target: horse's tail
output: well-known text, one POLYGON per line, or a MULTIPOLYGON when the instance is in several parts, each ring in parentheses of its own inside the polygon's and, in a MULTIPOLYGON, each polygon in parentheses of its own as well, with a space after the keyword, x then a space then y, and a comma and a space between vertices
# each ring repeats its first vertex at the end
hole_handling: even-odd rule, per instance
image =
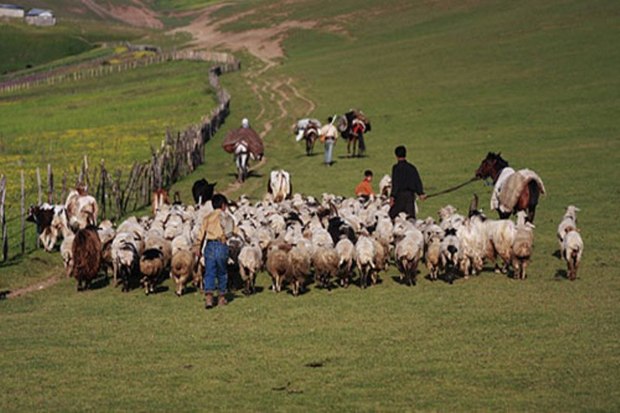
POLYGON ((528 184, 530 195, 528 204, 528 208, 530 209, 535 208, 538 203, 540 195, 540 190, 538 182, 536 180, 532 179, 533 180, 530 180, 528 184))

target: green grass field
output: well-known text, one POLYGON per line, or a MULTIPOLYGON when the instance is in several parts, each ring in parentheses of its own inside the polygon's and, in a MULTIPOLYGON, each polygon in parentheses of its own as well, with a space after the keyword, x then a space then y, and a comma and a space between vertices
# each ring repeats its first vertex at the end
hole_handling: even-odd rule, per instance
MULTIPOLYGON (((101 160, 105 160, 106 169, 113 175, 118 170, 123 172, 121 179, 125 179, 133 163, 149 159, 151 147, 158 149, 168 128, 173 134, 197 123, 216 106, 216 97, 208 83, 207 74, 210 64, 201 62, 175 61, 108 75, 104 77, 62 82, 52 87, 39 86, 20 92, 0 94, 0 116, 3 120, 0 136, 0 174, 7 176, 8 219, 12 220, 19 215, 20 189, 20 172, 24 170, 26 189, 26 206, 37 203, 36 168, 40 168, 44 187, 47 187, 46 176, 48 163, 52 165, 55 178, 56 197, 60 195, 63 176, 67 177, 67 185, 74 185, 79 173, 84 155, 88 156, 91 173, 97 173, 101 160)), ((10 258, 19 250, 19 222, 9 222, 10 258)), ((28 224, 28 249, 34 246, 34 226, 28 224)), ((12 285, 5 280, 0 282, 6 288, 12 285)))
MULTIPOLYGON (((526 282, 515 281, 491 272, 450 285, 422 280, 412 289, 395 283, 396 270, 392 266, 378 286, 362 291, 356 287, 329 292, 313 289, 300 297, 270 293, 266 274, 259 276, 260 293, 248 299, 238 294, 227 308, 204 312, 200 295, 194 292, 178 299, 170 289, 146 298, 140 289, 127 294, 106 286, 77 295, 74 280, 66 280, 46 290, 0 303, 1 387, 0 410, 5 411, 171 411, 594 411, 620 410, 619 269, 620 226, 613 213, 620 198, 617 188, 620 141, 617 125, 620 57, 616 1, 488 2, 366 2, 362 11, 350 1, 288 3, 285 10, 270 7, 271 2, 231 5, 221 12, 227 16, 250 6, 258 10, 229 28, 254 27, 288 18, 327 19, 321 27, 338 24, 339 30, 294 30, 284 44, 287 57, 257 78, 247 76, 262 68, 259 61, 241 54, 244 70, 221 78, 233 97, 232 113, 223 131, 206 146, 207 164, 175 187, 188 200, 192 180, 205 176, 222 190, 234 180, 232 158, 220 149, 220 139, 245 116, 259 129, 266 120, 275 120, 266 140, 267 163, 234 194, 262 198, 269 170, 282 167, 292 172, 294 191, 315 195, 327 191, 350 196, 364 169, 373 169, 377 180, 392 169, 394 146, 406 143, 429 194, 469 179, 487 151, 501 151, 515 168, 532 168, 543 178, 549 194, 541 200, 536 218, 535 249, 526 282), (358 106, 372 119, 373 131, 367 135, 368 157, 348 160, 342 141, 335 146, 336 164, 331 168, 322 167, 322 153, 309 158, 291 136, 290 125, 309 108, 286 84, 287 80, 317 105, 312 114, 322 119, 358 106), (570 283, 561 276, 564 264, 553 255, 558 247, 554 232, 567 204, 580 206, 579 222, 586 249, 578 280, 570 283)), ((420 217, 433 216, 447 202, 465 211, 473 192, 479 193, 483 207, 488 203, 490 188, 479 183, 420 204, 420 217)), ((36 259, 45 263, 26 271, 51 271, 48 256, 37 252, 36 259)), ((41 100, 42 111, 58 105, 41 100)), ((0 269, 14 275, 19 269, 14 266, 0 269)), ((85 127, 98 122, 85 118, 85 127)))

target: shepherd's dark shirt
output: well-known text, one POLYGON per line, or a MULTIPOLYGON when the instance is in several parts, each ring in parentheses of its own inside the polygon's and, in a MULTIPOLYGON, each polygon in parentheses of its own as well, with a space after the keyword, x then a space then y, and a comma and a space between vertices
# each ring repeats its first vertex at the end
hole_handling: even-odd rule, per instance
POLYGON ((415 166, 405 160, 400 160, 392 167, 392 190, 391 195, 394 199, 394 204, 390 210, 389 214, 392 219, 402 212, 407 213, 410 217, 415 218, 415 194, 424 194, 423 185, 418 172, 415 166))

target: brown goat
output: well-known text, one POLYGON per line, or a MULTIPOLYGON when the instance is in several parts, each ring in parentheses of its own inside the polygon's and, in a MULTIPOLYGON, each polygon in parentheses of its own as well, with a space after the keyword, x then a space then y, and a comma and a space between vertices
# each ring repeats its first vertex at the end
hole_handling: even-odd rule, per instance
POLYGON ((102 246, 95 226, 88 226, 88 227, 78 230, 74 238, 72 247, 73 261, 73 267, 71 273, 77 280, 77 290, 82 291, 88 289, 92 280, 97 276, 101 263, 101 254, 102 246))

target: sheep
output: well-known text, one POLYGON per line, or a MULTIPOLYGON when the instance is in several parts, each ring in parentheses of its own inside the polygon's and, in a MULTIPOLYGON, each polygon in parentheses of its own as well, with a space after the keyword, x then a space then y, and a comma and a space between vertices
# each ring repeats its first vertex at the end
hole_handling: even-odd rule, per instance
POLYGON ((132 233, 119 232, 112 243, 111 251, 113 266, 113 278, 115 288, 121 281, 123 285, 122 292, 128 292, 129 290, 131 279, 137 272, 139 268, 139 251, 132 233))
POLYGON ((512 248, 512 261, 514 272, 514 278, 524 280, 526 277, 526 269, 531 256, 534 236, 533 229, 535 226, 531 223, 526 221, 526 211, 519 211, 517 214, 517 223, 515 227, 515 233, 512 248))
POLYGON ((385 252, 389 254, 390 246, 394 240, 393 229, 394 231, 394 226, 389 216, 385 215, 386 216, 379 216, 377 221, 377 225, 375 230, 373 233, 373 238, 377 240, 382 246, 385 252))
POLYGON ((569 232, 577 229, 577 218, 576 213, 581 210, 573 205, 569 205, 566 209, 565 213, 561 221, 558 226, 557 232, 557 236, 561 251, 562 250, 564 237, 569 232))
POLYGON ((183 234, 179 235, 172 240, 171 245, 171 255, 174 256, 177 252, 182 251, 190 251, 193 244, 191 239, 188 233, 183 234))
POLYGON ((72 247, 74 238, 73 234, 63 239, 63 241, 60 246, 60 251, 64 266, 67 277, 71 276, 73 265, 73 256, 72 247))
POLYGON ((577 276, 577 272, 583 252, 584 246, 582 238, 578 230, 571 230, 565 234, 562 247, 562 257, 567 263, 567 276, 569 280, 574 281, 577 276))
POLYGON ((366 288, 367 286, 368 276, 375 270, 376 266, 375 261, 376 247, 371 238, 363 231, 355 245, 356 257, 356 264, 360 274, 360 288, 366 288))
POLYGON ((454 280, 455 273, 458 265, 460 245, 460 241, 456 234, 456 229, 450 228, 445 231, 445 235, 440 244, 440 258, 441 266, 446 276, 449 283, 452 284, 454 280))
POLYGON ((277 293, 281 291, 289 267, 287 251, 291 249, 285 245, 276 245, 274 244, 269 247, 267 255, 266 267, 268 272, 272 278, 272 290, 277 293))
POLYGON ((315 269, 315 279, 317 286, 326 288, 329 290, 331 287, 331 279, 338 275, 340 258, 338 252, 334 248, 321 247, 316 248, 312 256, 312 263, 315 269))
POLYGON ((392 181, 390 175, 385 174, 382 178, 379 183, 379 195, 386 198, 390 196, 391 191, 392 187, 392 181))
POLYGON ((351 279, 351 274, 356 257, 355 254, 355 246, 351 240, 347 238, 342 238, 336 243, 335 249, 339 256, 338 269, 338 275, 340 279, 340 286, 347 288, 351 279))
POLYGON ((428 240, 426 243, 426 247, 425 258, 426 265, 429 271, 429 277, 431 281, 437 280, 439 272, 440 265, 441 249, 441 244, 443 237, 443 233, 430 232, 428 240))
POLYGON ((177 250, 171 260, 170 277, 174 280, 176 287, 175 292, 178 297, 182 296, 184 288, 189 281, 193 281, 196 286, 198 287, 200 274, 195 272, 195 254, 188 250, 177 250))
POLYGON ((311 266, 311 256, 310 250, 304 243, 300 243, 292 248, 288 254, 288 270, 286 274, 287 279, 291 287, 292 293, 294 296, 298 296, 304 287, 305 281, 310 274, 311 266))
POLYGON ((509 220, 486 220, 484 223, 484 229, 486 233, 486 256, 495 266, 495 272, 507 273, 512 255, 512 246, 514 242, 515 230, 515 226, 513 222, 509 220), (500 269, 496 261, 498 255, 504 263, 500 269))
POLYGON ((424 253, 424 237, 421 231, 414 228, 406 233, 405 237, 398 241, 395 247, 395 258, 397 266, 401 274, 400 277, 401 280, 405 279, 409 286, 416 284, 416 277, 418 264, 424 253))
POLYGON ((97 275, 100 268, 101 258, 101 242, 94 226, 88 226, 77 231, 72 244, 72 251, 73 261, 72 274, 78 282, 77 287, 77 291, 83 291, 89 288, 91 282, 97 275))
POLYGON ((171 243, 168 239, 164 238, 160 235, 149 230, 146 235, 144 245, 145 250, 152 249, 159 249, 162 253, 162 257, 165 269, 169 267, 172 255, 172 247, 171 243))
POLYGON ((241 277, 244 283, 244 294, 249 295, 255 293, 255 282, 257 273, 261 270, 262 264, 262 251, 258 243, 258 240, 254 240, 249 244, 243 246, 238 256, 238 260, 241 277))
POLYGON ((388 266, 389 252, 388 248, 374 238, 371 238, 375 248, 375 255, 374 260, 375 266, 373 270, 370 274, 371 276, 371 280, 373 285, 379 281, 378 272, 387 270, 388 266))
POLYGON ((145 250, 139 261, 139 266, 142 277, 141 281, 147 295, 154 293, 155 289, 154 288, 165 268, 163 252, 158 247, 145 250))
POLYGON ((487 238, 487 234, 484 227, 484 221, 487 219, 476 210, 471 216, 466 219, 457 232, 460 243, 459 260, 459 267, 461 272, 466 279, 471 275, 477 274, 481 272, 484 264, 484 260, 486 252, 487 238))

